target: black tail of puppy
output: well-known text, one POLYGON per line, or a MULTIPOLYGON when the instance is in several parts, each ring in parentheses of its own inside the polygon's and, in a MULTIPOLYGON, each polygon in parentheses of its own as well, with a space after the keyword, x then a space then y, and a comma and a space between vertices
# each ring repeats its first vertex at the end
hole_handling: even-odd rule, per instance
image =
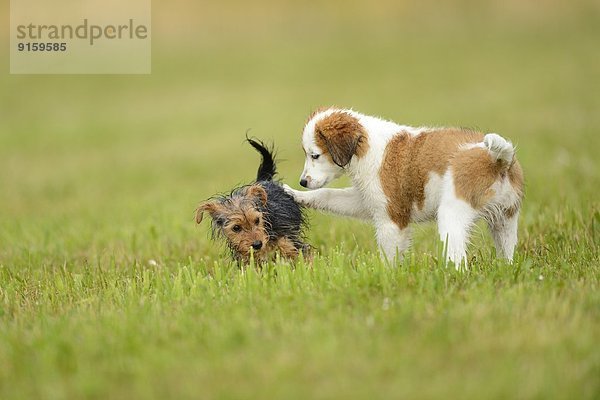
POLYGON ((248 143, 261 154, 262 158, 261 163, 258 169, 256 181, 272 181, 277 172, 275 163, 274 158, 273 150, 266 147, 264 143, 253 139, 247 138, 248 143))

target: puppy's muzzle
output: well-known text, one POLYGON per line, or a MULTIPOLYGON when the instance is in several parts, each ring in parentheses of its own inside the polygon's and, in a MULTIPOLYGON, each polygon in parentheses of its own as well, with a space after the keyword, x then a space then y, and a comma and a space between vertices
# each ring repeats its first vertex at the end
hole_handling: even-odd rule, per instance
POLYGON ((256 241, 254 241, 251 246, 255 250, 259 250, 261 249, 263 245, 262 241, 258 240, 256 241))

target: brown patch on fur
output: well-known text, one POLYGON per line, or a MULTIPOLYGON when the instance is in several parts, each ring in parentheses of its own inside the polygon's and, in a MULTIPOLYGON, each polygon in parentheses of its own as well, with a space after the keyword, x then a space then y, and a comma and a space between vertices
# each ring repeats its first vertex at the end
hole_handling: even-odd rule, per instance
POLYGON ((335 106, 319 106, 319 107, 312 111, 309 115, 305 123, 305 125, 313 118, 318 114, 325 111, 336 108, 335 106))
POLYGON ((247 192, 246 192, 248 196, 258 199, 262 204, 263 206, 266 205, 267 201, 267 194, 265 190, 262 186, 258 185, 253 185, 248 187, 247 192))
POLYGON ((421 210, 425 200, 425 187, 429 179, 429 174, 433 172, 440 175, 444 174, 461 145, 468 143, 476 143, 482 141, 483 134, 473 131, 455 128, 426 131, 414 137, 406 132, 401 132, 388 143, 379 174, 381 179, 383 191, 388 199, 387 211, 393 221, 401 228, 406 227, 410 221, 414 204, 421 210))
MULTIPOLYGON (((522 199, 524 192, 524 178, 522 169, 520 164, 515 158, 511 166, 508 171, 508 175, 511 185, 514 189, 520 199, 522 199)), ((517 213, 520 208, 520 204, 518 204, 505 210, 505 215, 509 218, 513 216, 517 213)))
POLYGON ((365 129, 355 117, 343 111, 336 111, 319 120, 315 125, 315 140, 325 156, 338 166, 342 167, 348 164, 354 155, 360 158, 367 152, 369 147, 367 134, 365 129))
POLYGON ((479 209, 489 201, 495 193, 491 187, 496 180, 501 176, 506 173, 507 165, 502 162, 493 162, 488 151, 482 148, 473 148, 462 152, 455 157, 451 162, 452 172, 456 195, 469 203, 474 209, 479 209))
MULTIPOLYGON (((488 151, 482 148, 475 148, 463 152, 451 162, 456 194, 469 203, 476 209, 483 207, 494 195, 494 191, 490 187, 499 177, 503 178, 508 175, 509 181, 514 189, 519 199, 523 197, 523 173, 520 165, 516 159, 509 165, 501 161, 492 161, 488 151)), ((504 214, 509 218, 515 214, 520 208, 520 204, 517 204, 504 210, 504 214)))
POLYGON ((217 213, 222 207, 219 203, 215 202, 208 202, 200 205, 198 207, 195 212, 195 220, 197 224, 201 223, 203 219, 203 214, 204 212, 208 212, 211 216, 217 213))
POLYGON ((508 208, 504 210, 504 214, 507 218, 511 218, 512 217, 518 212, 520 208, 520 204, 513 206, 508 208))
POLYGON ((299 250, 295 246, 292 240, 286 237, 279 237, 276 242, 269 242, 270 252, 279 252, 282 257, 289 259, 296 259, 299 254, 299 250))

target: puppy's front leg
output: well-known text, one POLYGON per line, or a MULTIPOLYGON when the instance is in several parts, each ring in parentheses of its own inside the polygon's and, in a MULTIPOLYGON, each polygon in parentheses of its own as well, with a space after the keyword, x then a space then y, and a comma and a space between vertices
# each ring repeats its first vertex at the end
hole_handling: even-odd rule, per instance
POLYGON ((298 191, 284 184, 285 190, 294 197, 297 202, 308 207, 325 211, 349 217, 364 219, 371 219, 371 213, 365 206, 361 195, 359 191, 353 187, 341 189, 323 188, 310 191, 298 191))

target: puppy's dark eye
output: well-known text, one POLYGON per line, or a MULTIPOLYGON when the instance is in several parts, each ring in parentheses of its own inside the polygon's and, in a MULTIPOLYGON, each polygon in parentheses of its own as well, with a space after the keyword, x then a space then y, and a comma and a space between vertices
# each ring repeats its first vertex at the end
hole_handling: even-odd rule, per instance
POLYGON ((258 225, 260 221, 260 218, 257 217, 255 220, 255 225, 258 225))
POLYGON ((317 160, 320 156, 319 154, 312 154, 311 157, 313 160, 317 160))
POLYGON ((232 229, 235 232, 240 232, 241 230, 241 226, 239 225, 234 225, 232 229))

